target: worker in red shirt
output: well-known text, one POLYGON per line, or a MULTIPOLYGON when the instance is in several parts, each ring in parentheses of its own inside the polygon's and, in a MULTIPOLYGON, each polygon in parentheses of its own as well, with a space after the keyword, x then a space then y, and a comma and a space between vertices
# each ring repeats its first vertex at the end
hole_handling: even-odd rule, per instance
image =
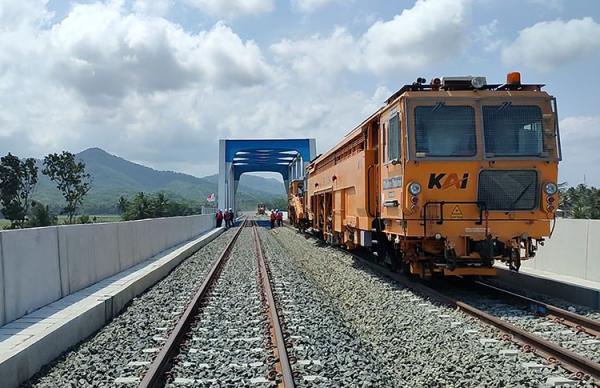
POLYGON ((216 215, 216 224, 217 228, 220 228, 222 225, 223 217, 223 213, 221 209, 219 209, 216 215))
POLYGON ((276 220, 277 222, 277 226, 282 227, 283 215, 282 211, 277 211, 276 220))
POLYGON ((271 228, 272 230, 275 226, 276 216, 276 212, 273 210, 271 210, 270 214, 270 218, 271 228))

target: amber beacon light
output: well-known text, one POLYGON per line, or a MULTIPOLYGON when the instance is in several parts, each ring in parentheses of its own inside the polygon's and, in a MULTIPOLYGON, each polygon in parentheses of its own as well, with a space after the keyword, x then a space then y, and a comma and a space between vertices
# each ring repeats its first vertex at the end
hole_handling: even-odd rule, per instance
POLYGON ((521 74, 518 72, 511 72, 507 74, 507 84, 521 84, 521 74))

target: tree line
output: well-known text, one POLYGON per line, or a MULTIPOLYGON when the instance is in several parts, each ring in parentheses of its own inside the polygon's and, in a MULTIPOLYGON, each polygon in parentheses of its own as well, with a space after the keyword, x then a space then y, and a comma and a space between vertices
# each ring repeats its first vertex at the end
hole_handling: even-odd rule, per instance
POLYGON ((201 214, 203 208, 199 205, 194 205, 184 201, 179 201, 172 199, 168 199, 163 193, 151 194, 140 192, 131 199, 121 196, 118 203, 118 207, 121 217, 124 221, 166 217, 194 215, 195 214, 201 214))
MULTIPOLYGON (((23 160, 10 153, 0 158, 0 210, 6 219, 10 221, 10 228, 14 229, 27 227, 48 226, 57 223, 57 217, 51 214, 47 205, 30 199, 38 182, 39 172, 35 159, 29 158, 23 160)), ((72 224, 75 220, 75 216, 84 198, 91 188, 91 177, 85 170, 85 164, 81 161, 76 160, 75 155, 67 151, 60 153, 52 153, 43 158, 43 167, 41 173, 49 177, 61 193, 65 201, 65 206, 61 212, 67 216, 67 223, 72 224)))
POLYGON ((575 187, 567 187, 564 183, 559 185, 560 189, 560 208, 563 212, 564 217, 568 218, 585 219, 600 219, 600 190, 594 187, 590 187, 584 184, 580 184, 575 187))

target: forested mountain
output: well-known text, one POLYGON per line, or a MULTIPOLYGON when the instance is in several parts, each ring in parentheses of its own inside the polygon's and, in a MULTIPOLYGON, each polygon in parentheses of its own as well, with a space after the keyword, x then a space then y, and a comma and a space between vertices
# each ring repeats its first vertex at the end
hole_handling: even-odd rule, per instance
MULTIPOLYGON (((120 196, 130 197, 139 192, 156 193, 161 192, 174 199, 187 201, 193 204, 201 204, 206 202, 206 197, 212 193, 217 193, 217 175, 200 178, 191 175, 170 171, 159 171, 127 160, 109 153, 99 148, 90 148, 75 155, 86 163, 86 169, 92 177, 92 187, 82 206, 82 212, 88 214, 116 214, 118 201, 120 196)), ((285 200, 285 190, 283 184, 276 179, 266 178, 246 174, 242 176, 238 192, 238 205, 243 209, 254 209, 258 202, 279 203, 285 200)), ((33 198, 48 205, 55 211, 59 211, 63 205, 62 196, 51 181, 45 176, 41 174, 41 161, 39 161, 40 171, 40 179, 33 198)))

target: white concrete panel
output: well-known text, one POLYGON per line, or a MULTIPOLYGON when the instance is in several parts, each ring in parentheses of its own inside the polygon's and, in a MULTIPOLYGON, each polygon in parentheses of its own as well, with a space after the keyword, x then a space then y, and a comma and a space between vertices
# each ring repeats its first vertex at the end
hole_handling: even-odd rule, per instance
POLYGON ((91 224, 89 225, 72 225, 59 227, 59 235, 61 250, 61 256, 66 254, 66 258, 68 265, 69 287, 70 293, 80 290, 118 272, 120 268, 119 261, 118 224, 91 224))
POLYGON ((169 219, 168 220, 168 226, 165 230, 167 243, 166 244, 167 248, 177 245, 189 239, 187 224, 187 217, 174 217, 169 219))
POLYGON ((138 263, 152 256, 153 254, 153 248, 151 232, 151 228, 148 220, 141 220, 132 222, 135 234, 135 243, 139 252, 138 263))
POLYGON ((152 255, 155 255, 169 248, 167 242, 167 230, 171 221, 167 218, 160 218, 147 221, 151 224, 151 233, 150 237, 152 240, 153 246, 152 255))
POLYGON ((559 219, 552 238, 546 240, 545 246, 541 248, 533 261, 534 269, 557 273, 564 275, 585 279, 587 247, 587 234, 588 220, 559 219))
POLYGON ((5 284, 3 267, 4 267, 3 259, 2 246, 2 235, 0 235, 0 327, 5 324, 5 313, 4 292, 5 284))
POLYGON ((589 224, 587 240, 587 255, 586 278, 588 280, 596 281, 600 282, 600 220, 588 220, 589 224))
POLYGON ((10 322, 36 309, 60 299, 61 295, 61 285, 59 265, 57 227, 49 227, 24 230, 6 231, 1 232, 4 270, 4 279, 5 321, 10 322))
POLYGON ((75 292, 93 283, 95 277, 94 275, 95 267, 93 263, 93 236, 90 229, 87 230, 80 225, 71 225, 67 226, 61 226, 58 231, 60 250, 60 257, 63 267, 66 262, 66 267, 68 282, 68 294, 75 292))
POLYGON ((120 268, 118 237, 118 223, 105 223, 103 224, 90 225, 93 235, 93 243, 95 270, 95 276, 94 283, 98 282, 119 272, 120 268))
POLYGON ((194 218, 192 217, 186 217, 186 234, 188 238, 189 239, 190 239, 195 235, 194 232, 194 218))
POLYGON ((117 228, 120 266, 121 271, 125 270, 142 261, 140 257, 138 246, 136 242, 135 223, 133 222, 119 222, 117 228))

